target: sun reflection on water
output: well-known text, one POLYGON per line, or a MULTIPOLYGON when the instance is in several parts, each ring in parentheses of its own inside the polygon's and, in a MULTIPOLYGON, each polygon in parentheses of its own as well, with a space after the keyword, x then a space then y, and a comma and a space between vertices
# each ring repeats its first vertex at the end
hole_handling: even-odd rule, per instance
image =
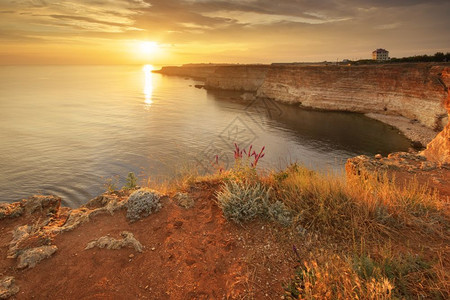
POLYGON ((155 68, 151 65, 144 65, 143 67, 143 71, 145 76, 144 81, 144 88, 143 92, 145 96, 145 100, 144 101, 147 107, 151 106, 153 102, 152 98, 153 88, 152 71, 155 68))

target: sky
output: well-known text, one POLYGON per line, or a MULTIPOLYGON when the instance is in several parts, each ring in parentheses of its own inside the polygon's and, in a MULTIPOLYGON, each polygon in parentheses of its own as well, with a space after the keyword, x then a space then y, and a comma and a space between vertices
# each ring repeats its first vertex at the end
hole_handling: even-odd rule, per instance
POLYGON ((0 64, 138 64, 177 65, 185 63, 253 63, 329 61, 370 58, 372 51, 378 48, 388 49, 392 58, 439 52, 450 52, 450 0, 231 0, 43 0, 0 0, 0 64))

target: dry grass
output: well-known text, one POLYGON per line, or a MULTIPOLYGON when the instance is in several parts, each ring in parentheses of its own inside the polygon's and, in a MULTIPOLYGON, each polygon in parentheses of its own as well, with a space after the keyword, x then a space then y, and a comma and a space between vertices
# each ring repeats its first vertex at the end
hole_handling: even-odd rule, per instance
MULTIPOLYGON (((304 252, 300 255, 309 259, 299 261, 300 265, 287 289, 290 297, 302 299, 343 299, 356 298, 363 299, 422 298, 445 299, 449 297, 449 268, 450 259, 448 254, 450 221, 446 204, 442 203, 436 193, 421 185, 414 179, 401 188, 386 176, 349 178, 318 174, 295 164, 281 172, 260 176, 253 170, 241 167, 221 173, 220 177, 225 186, 218 194, 221 203, 233 203, 232 211, 240 213, 242 206, 241 199, 247 206, 252 203, 253 187, 265 193, 267 203, 281 203, 292 213, 294 222, 289 230, 298 235, 298 242, 301 246, 304 237, 311 234, 317 236, 319 241, 313 254, 304 252), (233 186, 246 187, 241 189, 229 188, 233 186)), ((225 214, 229 213, 231 207, 222 205, 225 214)))
MULTIPOLYGON (((284 231, 298 246, 298 265, 291 281, 285 284, 287 298, 310 299, 413 299, 419 298, 450 299, 450 237, 450 221, 448 205, 439 199, 439 195, 414 179, 401 187, 393 183, 394 179, 382 175, 346 178, 342 176, 318 174, 294 163, 283 171, 261 174, 244 161, 237 161, 233 169, 221 171, 211 175, 200 176, 194 167, 186 169, 171 181, 158 186, 147 184, 155 188, 175 195, 176 191, 188 191, 200 183, 220 183, 217 192, 217 200, 229 220, 243 223, 258 218, 283 223, 277 216, 289 215, 289 227, 284 231), (306 242, 312 238, 314 243, 306 242)), ((290 253, 292 244, 284 250, 290 253)))

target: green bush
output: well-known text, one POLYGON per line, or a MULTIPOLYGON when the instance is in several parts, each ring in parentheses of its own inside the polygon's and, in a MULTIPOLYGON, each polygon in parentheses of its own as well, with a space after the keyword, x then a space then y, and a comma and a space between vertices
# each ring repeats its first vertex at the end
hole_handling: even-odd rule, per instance
POLYGON ((127 177, 126 180, 126 184, 124 188, 127 189, 132 189, 136 188, 137 184, 137 178, 133 172, 129 172, 127 177))

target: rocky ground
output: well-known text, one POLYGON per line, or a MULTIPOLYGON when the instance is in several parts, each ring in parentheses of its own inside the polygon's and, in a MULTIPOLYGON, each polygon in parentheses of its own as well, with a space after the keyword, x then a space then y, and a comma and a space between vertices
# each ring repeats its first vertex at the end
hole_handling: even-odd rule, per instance
POLYGON ((161 197, 162 209, 135 222, 130 222, 129 191, 106 193, 78 209, 59 208, 60 198, 36 196, 8 206, 4 205, 0 210, 0 298, 27 299, 227 299, 233 298, 278 299, 284 294, 283 286, 290 278, 295 261, 292 250, 292 246, 277 226, 254 222, 246 227, 236 225, 225 220, 220 209, 214 200, 215 183, 197 183, 184 193, 161 197))

